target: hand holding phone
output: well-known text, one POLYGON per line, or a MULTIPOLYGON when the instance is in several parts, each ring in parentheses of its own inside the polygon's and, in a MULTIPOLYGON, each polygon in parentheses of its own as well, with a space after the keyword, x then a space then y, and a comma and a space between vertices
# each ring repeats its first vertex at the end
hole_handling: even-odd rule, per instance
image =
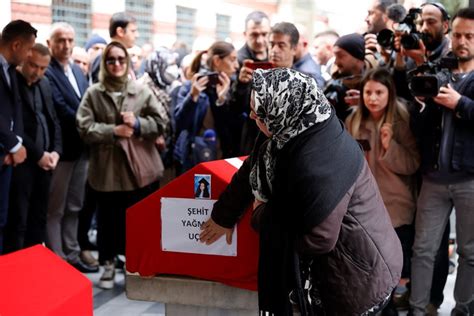
POLYGON ((369 151, 371 150, 371 146, 369 141, 366 139, 357 139, 356 141, 358 142, 364 151, 369 151))
POLYGON ((219 73, 217 72, 211 72, 203 75, 199 75, 197 79, 199 80, 199 79, 203 77, 207 77, 208 79, 206 86, 208 88, 215 88, 219 82, 219 73))
POLYGON ((268 70, 269 69, 275 68, 275 66, 273 63, 269 62, 257 62, 256 61, 252 62, 244 63, 245 66, 253 70, 258 69, 268 70))

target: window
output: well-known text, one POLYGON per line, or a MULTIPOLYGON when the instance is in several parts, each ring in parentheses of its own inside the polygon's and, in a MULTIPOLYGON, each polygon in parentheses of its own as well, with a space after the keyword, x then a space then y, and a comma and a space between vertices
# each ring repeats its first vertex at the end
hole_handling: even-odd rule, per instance
POLYGON ((194 9, 178 6, 177 7, 177 13, 176 30, 177 40, 183 41, 189 47, 193 47, 193 42, 195 38, 195 30, 196 10, 194 9))
POLYGON ((230 21, 231 17, 226 15, 216 14, 216 36, 217 40, 225 40, 230 37, 230 21))
POLYGON ((140 46, 146 43, 151 43, 153 36, 153 12, 154 0, 126 0, 125 5, 125 11, 136 19, 139 35, 137 39, 136 45, 140 46))
POLYGON ((58 22, 66 22, 72 25, 75 30, 75 44, 78 46, 84 46, 91 31, 91 0, 52 0, 52 19, 53 23, 58 22))

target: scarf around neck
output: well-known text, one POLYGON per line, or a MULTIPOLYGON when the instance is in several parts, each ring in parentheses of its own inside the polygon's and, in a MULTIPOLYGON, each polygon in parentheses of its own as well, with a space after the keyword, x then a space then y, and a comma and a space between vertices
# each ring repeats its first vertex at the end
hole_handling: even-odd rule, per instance
POLYGON ((113 92, 117 92, 122 91, 126 88, 126 84, 129 80, 128 78, 130 63, 130 58, 126 49, 121 43, 117 42, 112 42, 107 45, 102 55, 100 66, 99 77, 99 82, 103 84, 107 91, 113 92), (125 66, 126 64, 126 70, 124 74, 120 77, 113 76, 108 70, 105 62, 108 54, 112 47, 116 47, 122 49, 125 53, 126 61, 125 66))
POLYGON ((254 99, 255 112, 258 117, 268 128, 272 135, 259 149, 257 162, 252 168, 250 175, 250 183, 255 198, 266 203, 272 192, 272 184, 274 176, 275 158, 278 152, 292 139, 316 124, 329 119, 331 112, 331 106, 313 78, 288 68, 275 68, 277 69, 265 70, 257 69, 253 74, 252 88, 255 92, 254 99))

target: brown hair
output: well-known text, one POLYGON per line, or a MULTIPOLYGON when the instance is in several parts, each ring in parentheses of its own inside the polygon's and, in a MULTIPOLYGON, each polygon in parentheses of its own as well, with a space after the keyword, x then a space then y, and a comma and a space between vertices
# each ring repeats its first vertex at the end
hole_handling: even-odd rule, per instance
POLYGON ((223 41, 218 41, 211 45, 211 46, 207 51, 203 51, 196 55, 193 60, 189 68, 190 74, 191 76, 200 71, 202 60, 202 56, 207 53, 207 59, 206 63, 209 69, 214 70, 214 66, 212 64, 213 56, 217 56, 221 59, 225 58, 232 53, 235 49, 233 45, 227 42, 223 41))
POLYGON ((359 137, 358 135, 361 122, 365 119, 369 117, 370 113, 365 104, 363 94, 364 87, 368 81, 375 81, 387 87, 389 93, 388 102, 383 118, 379 123, 379 127, 384 123, 393 123, 400 120, 407 122, 409 122, 409 114, 405 104, 397 98, 395 84, 389 70, 385 68, 376 68, 368 71, 362 80, 360 87, 360 104, 354 114, 349 126, 347 127, 351 135, 355 138, 359 137))
POLYGON ((36 44, 32 47, 32 51, 34 51, 38 53, 42 56, 51 56, 49 49, 49 48, 44 45, 40 43, 34 43, 36 44))

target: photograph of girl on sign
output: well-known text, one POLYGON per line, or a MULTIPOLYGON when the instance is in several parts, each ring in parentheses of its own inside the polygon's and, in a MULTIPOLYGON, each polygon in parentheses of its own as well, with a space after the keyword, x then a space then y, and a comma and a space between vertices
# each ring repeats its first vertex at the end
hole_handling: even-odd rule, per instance
POLYGON ((211 195, 210 184, 211 186, 210 179, 210 175, 195 175, 194 185, 195 191, 195 198, 204 199, 209 199, 211 195))

